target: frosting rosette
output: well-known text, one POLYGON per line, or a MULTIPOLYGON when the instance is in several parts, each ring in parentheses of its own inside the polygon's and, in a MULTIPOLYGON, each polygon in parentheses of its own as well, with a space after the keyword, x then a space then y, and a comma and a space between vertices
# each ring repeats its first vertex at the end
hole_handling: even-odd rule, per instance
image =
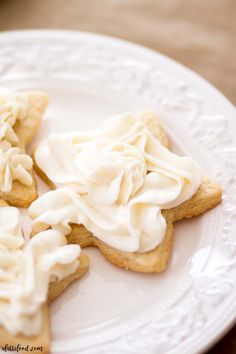
POLYGON ((0 88, 0 148, 5 145, 2 143, 8 141, 12 145, 18 142, 18 138, 13 129, 13 127, 17 120, 21 120, 26 118, 28 109, 28 101, 27 96, 23 94, 13 90, 2 88, 0 88))
POLYGON ((50 226, 68 233, 71 223, 82 224, 98 238, 112 247, 127 252, 148 252, 160 244, 165 234, 166 222, 160 210, 174 207, 191 198, 196 192, 200 184, 202 176, 200 166, 191 158, 178 156, 163 147, 139 115, 127 114, 109 119, 99 130, 85 132, 58 134, 51 134, 38 148, 35 153, 35 160, 38 166, 57 189, 42 196, 32 204, 29 210, 30 215, 34 220, 33 226, 37 229, 44 229, 50 226))
POLYGON ((18 91, 13 89, 9 89, 4 87, 0 87, 0 115, 2 119, 8 120, 8 121, 11 126, 15 123, 16 119, 23 119, 26 117, 28 106, 28 101, 27 96, 22 93, 18 91))
POLYGON ((55 230, 49 230, 40 233, 35 236, 27 243, 25 244, 20 225, 19 214, 18 208, 10 207, 0 207, 0 280, 1 284, 0 289, 0 324, 14 335, 18 333, 22 333, 26 335, 35 335, 39 333, 42 327, 42 316, 41 305, 46 302, 49 284, 51 281, 60 280, 72 273, 78 268, 79 264, 80 247, 77 245, 68 245, 65 236, 61 233, 55 230))
POLYGON ((33 162, 30 156, 21 153, 19 148, 11 147, 7 150, 0 149, 0 190, 6 193, 11 191, 13 182, 17 181, 29 187, 32 183, 32 177, 29 171, 32 170, 33 162))
POLYGON ((28 110, 28 96, 10 89, 0 88, 0 191, 6 193, 10 192, 12 188, 12 184, 14 180, 18 181, 25 185, 30 186, 32 183, 32 177, 29 171, 31 170, 33 163, 31 158, 25 154, 21 154, 20 149, 14 146, 20 141, 14 130, 14 126, 18 120, 22 120, 26 118, 28 110))

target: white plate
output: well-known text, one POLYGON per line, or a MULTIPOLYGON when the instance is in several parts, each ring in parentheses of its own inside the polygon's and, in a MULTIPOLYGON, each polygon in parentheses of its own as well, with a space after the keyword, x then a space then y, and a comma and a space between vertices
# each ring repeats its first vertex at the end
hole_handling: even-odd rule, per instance
POLYGON ((2 84, 23 89, 43 89, 50 95, 50 105, 38 137, 39 142, 49 131, 66 131, 97 127, 107 116, 128 111, 155 110, 163 119, 163 123, 171 137, 173 149, 182 154, 190 155, 200 161, 206 173, 221 180, 224 190, 224 200, 221 205, 200 217, 182 222, 175 226, 175 238, 172 256, 167 270, 159 275, 141 275, 117 268, 108 263, 94 248, 87 251, 92 260, 89 274, 76 284, 72 285, 52 306, 52 353, 103 353, 115 354, 168 353, 198 353, 204 350, 217 339, 234 322, 236 315, 236 202, 235 198, 236 184, 236 139, 236 119, 234 107, 218 92, 206 82, 184 67, 161 55, 144 48, 122 41, 94 34, 60 31, 20 31, 0 34, 0 75, 2 84))

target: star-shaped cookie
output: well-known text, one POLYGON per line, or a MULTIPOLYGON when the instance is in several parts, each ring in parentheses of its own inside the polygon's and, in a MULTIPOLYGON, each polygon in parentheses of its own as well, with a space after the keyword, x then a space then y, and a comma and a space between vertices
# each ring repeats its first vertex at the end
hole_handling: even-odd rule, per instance
MULTIPOLYGON (((41 352, 46 354, 50 352, 50 320, 49 307, 50 303, 62 293, 70 284, 84 275, 88 269, 88 258, 84 253, 80 253, 78 258, 73 259, 73 263, 69 263, 66 257, 63 262, 61 251, 69 257, 75 251, 68 249, 62 235, 49 230, 49 234, 41 233, 35 236, 36 238, 25 245, 22 238, 22 234, 19 230, 20 225, 17 220, 7 217, 9 213, 17 219, 18 217, 17 209, 13 207, 9 207, 5 201, 0 200, 0 214, 5 219, 0 222, 1 255, 0 268, 1 289, 0 300, 1 307, 0 314, 1 323, 6 325, 0 327, 0 347, 20 345, 22 347, 37 348, 32 352, 41 352), (28 307, 27 317, 24 318, 24 300, 29 307, 29 297, 36 297, 35 303, 32 303, 31 308, 36 305, 42 317, 41 329, 35 334, 20 333, 21 325, 25 328, 24 331, 30 330, 30 327, 34 328, 35 322, 31 326, 30 308, 28 307), (48 289, 45 289, 48 283, 44 283, 42 279, 47 278, 47 267, 54 267, 48 289), (18 265, 13 266, 15 257, 24 264, 18 271, 14 270, 18 265), (15 310, 19 305, 23 308, 19 308, 22 318, 18 319, 18 311, 15 310), (58 278, 62 268, 65 272, 63 278, 58 278), (42 302, 41 296, 46 292, 46 301, 42 302), (15 322, 10 319, 16 311, 15 322), (54 254, 56 258, 51 266, 52 258, 54 254), (45 251, 42 253, 42 248, 45 242, 45 251), (14 288, 15 297, 11 295, 14 288), (21 300, 20 304, 17 302, 17 298, 21 300), (11 231, 16 227, 16 231, 11 231), (33 264, 30 263, 33 258, 33 264), (64 268, 68 266, 72 268, 64 268), (7 307, 3 306, 7 303, 7 307)), ((31 317, 35 316, 35 310, 31 317)))
MULTIPOLYGON (((79 243, 81 247, 94 246, 98 247, 102 253, 109 261, 118 266, 135 271, 144 272, 161 272, 166 268, 170 256, 173 240, 173 224, 178 221, 184 218, 189 218, 203 213, 219 204, 221 200, 222 191, 219 184, 209 177, 203 176, 201 182, 197 190, 191 198, 174 207, 166 209, 162 209, 161 213, 165 220, 166 226, 165 233, 161 243, 152 249, 145 252, 128 252, 112 247, 91 233, 82 225, 76 224, 71 221, 71 228, 66 236, 69 243, 79 243)), ((169 147, 169 142, 167 136, 164 130, 160 125, 159 121, 156 116, 151 113, 143 113, 140 118, 151 132, 153 136, 161 142, 164 146, 169 147)), ((54 226, 45 216, 45 225, 41 215, 44 213, 43 208, 47 197, 42 196, 42 200, 35 201, 32 205, 29 211, 31 216, 36 222, 36 227, 40 227, 40 221, 43 228, 51 227, 57 227, 56 216, 54 220, 54 226), (36 215, 34 205, 39 206, 39 203, 42 207, 41 214, 36 215)), ((41 169, 37 163, 36 157, 34 160, 36 170, 41 177, 50 187, 55 189, 57 187, 49 177, 44 170, 41 169)), ((63 208, 54 209, 58 216, 63 208)), ((60 187, 57 191, 65 186, 60 187)), ((66 201, 65 205, 70 202, 66 201)), ((54 197, 56 198, 56 190, 54 197)), ((104 198, 108 196, 104 195, 104 198)), ((68 218, 65 223, 69 220, 68 218)))
POLYGON ((33 172, 33 164, 30 156, 26 155, 26 148, 35 136, 39 127, 43 115, 48 103, 47 95, 42 92, 36 91, 17 92, 12 90, 0 89, 0 158, 1 162, 0 171, 0 197, 6 201, 11 205, 18 207, 28 207, 31 202, 37 198, 37 188, 33 172))

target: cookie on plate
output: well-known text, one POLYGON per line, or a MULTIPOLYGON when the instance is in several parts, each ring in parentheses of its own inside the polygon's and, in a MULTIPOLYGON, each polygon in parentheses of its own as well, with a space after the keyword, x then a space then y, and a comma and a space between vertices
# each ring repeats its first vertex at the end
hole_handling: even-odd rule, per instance
POLYGON ((18 207, 28 207, 33 200, 37 198, 37 188, 33 172, 33 163, 31 157, 25 153, 26 148, 35 136, 39 127, 42 117, 48 103, 47 95, 42 92, 34 91, 19 92, 8 89, 0 88, 0 159, 1 163, 0 170, 0 198, 4 199, 11 205, 18 207))
POLYGON ((53 230, 49 230, 39 233, 27 243, 25 243, 20 225, 19 212, 17 208, 6 205, 6 202, 0 200, 0 270, 1 288, 0 301, 1 305, 0 314, 0 347, 11 346, 29 347, 28 351, 49 353, 50 347, 50 327, 49 304, 65 290, 70 284, 84 275, 88 269, 88 258, 85 254, 81 253, 79 245, 68 245, 65 236, 60 232, 53 230))
POLYGON ((127 114, 116 116, 94 131, 60 134, 52 134, 35 150, 34 159, 38 173, 55 190, 48 192, 32 203, 28 213, 33 220, 33 227, 37 232, 51 227, 64 232, 69 242, 78 243, 83 247, 90 246, 97 246, 108 260, 118 266, 141 272, 160 272, 166 268, 170 255, 173 238, 173 222, 200 214, 217 205, 221 200, 221 186, 212 179, 204 175, 199 164, 191 158, 176 155, 167 149, 168 139, 154 114, 146 113, 144 114, 127 114))

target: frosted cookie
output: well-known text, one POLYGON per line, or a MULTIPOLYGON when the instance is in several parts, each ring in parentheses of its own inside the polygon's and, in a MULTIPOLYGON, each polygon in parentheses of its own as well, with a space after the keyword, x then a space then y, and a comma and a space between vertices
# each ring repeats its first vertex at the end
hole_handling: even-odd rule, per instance
POLYGON ((48 353, 50 346, 50 338, 49 303, 62 293, 73 281, 84 275, 88 268, 88 259, 86 255, 81 253, 79 245, 68 245, 65 237, 62 233, 55 230, 49 230, 37 234, 27 243, 25 243, 19 221, 19 211, 14 207, 9 207, 1 202, 0 215, 0 346, 3 347, 7 344, 8 346, 20 344, 21 346, 38 347, 43 347, 38 352, 48 353))
POLYGON ((23 92, 19 92, 7 89, 0 88, 0 198, 4 199, 10 204, 19 207, 28 207, 33 200, 37 197, 37 190, 35 180, 33 174, 33 163, 31 157, 25 153, 25 149, 34 137, 38 129, 44 112, 47 106, 48 100, 47 96, 43 93, 35 91, 23 92))
POLYGON ((57 162, 61 163, 58 158, 61 154, 65 157, 67 153, 67 159, 63 159, 63 168, 66 169, 65 173, 67 175, 72 166, 70 162, 71 157, 74 162, 74 154, 70 148, 70 144, 73 143, 77 146, 77 138, 84 142, 91 142, 98 135, 101 139, 105 138, 114 139, 118 138, 125 139, 129 134, 129 129, 133 126, 134 120, 145 126, 159 141, 164 146, 168 148, 170 147, 169 139, 165 131, 160 124, 160 121, 157 115, 151 112, 143 112, 137 115, 129 114, 125 114, 121 116, 115 116, 109 121, 104 124, 98 129, 94 131, 76 133, 58 134, 51 134, 46 144, 40 145, 33 155, 34 163, 34 167, 38 175, 53 189, 54 189, 63 184, 67 184, 67 180, 63 183, 61 183, 61 179, 58 184, 54 177, 50 178, 50 173, 46 165, 45 157, 49 153, 53 155, 52 159, 54 164, 52 169, 56 168, 57 162), (57 139, 60 138, 60 144, 57 146, 57 139), (124 124, 124 127, 120 126, 124 124), (53 146, 55 142, 56 146, 53 146), (67 142, 69 142, 68 146, 67 142))
POLYGON ((126 114, 107 121, 99 130, 66 134, 53 134, 36 149, 34 157, 37 169, 46 181, 57 190, 46 193, 34 202, 29 209, 29 214, 33 221, 33 228, 37 231, 45 230, 49 227, 62 231, 66 234, 69 242, 78 243, 83 247, 93 245, 99 247, 106 258, 116 265, 136 271, 147 272, 159 272, 165 269, 169 258, 173 239, 173 223, 185 217, 191 217, 202 213, 218 204, 221 199, 221 189, 219 185, 208 177, 204 177, 198 163, 191 158, 178 156, 171 152, 159 142, 158 130, 153 128, 160 123, 155 122, 155 117, 147 122, 141 116, 126 114))

